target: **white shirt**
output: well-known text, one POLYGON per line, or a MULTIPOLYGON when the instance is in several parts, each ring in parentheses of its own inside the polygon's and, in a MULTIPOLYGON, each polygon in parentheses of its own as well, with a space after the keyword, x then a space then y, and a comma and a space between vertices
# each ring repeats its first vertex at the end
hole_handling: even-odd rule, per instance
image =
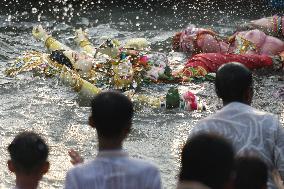
POLYGON ((149 163, 143 160, 131 158, 129 158, 127 153, 123 151, 119 150, 117 151, 100 151, 97 156, 96 159, 84 164, 75 167, 68 171, 66 178, 65 185, 65 189, 161 189, 161 180, 159 171, 156 167, 149 163))
MULTIPOLYGON (((279 118, 275 115, 257 110, 245 104, 236 102, 232 102, 221 109, 214 114, 198 122, 191 132, 191 135, 195 134, 198 132, 212 132, 223 135, 223 136, 231 141, 236 151, 237 155, 254 154, 261 158, 268 165, 271 175, 271 170, 276 168, 280 173, 283 181, 284 177, 284 129, 280 125, 279 118)), ((270 175, 269 177, 268 188, 276 188, 270 175)))

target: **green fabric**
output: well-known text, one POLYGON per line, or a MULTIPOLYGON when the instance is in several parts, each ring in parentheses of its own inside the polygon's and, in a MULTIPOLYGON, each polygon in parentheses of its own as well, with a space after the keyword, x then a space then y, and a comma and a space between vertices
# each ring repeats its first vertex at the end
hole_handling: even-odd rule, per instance
POLYGON ((169 89, 166 96, 166 107, 167 109, 178 108, 180 104, 180 97, 178 89, 174 87, 173 87, 169 89))

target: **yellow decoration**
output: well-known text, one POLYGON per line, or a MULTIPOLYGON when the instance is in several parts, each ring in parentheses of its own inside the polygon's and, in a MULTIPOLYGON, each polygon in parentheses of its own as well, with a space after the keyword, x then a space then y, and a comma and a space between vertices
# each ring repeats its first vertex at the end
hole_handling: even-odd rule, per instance
POLYGON ((238 54, 244 54, 251 50, 257 50, 257 49, 256 45, 252 42, 248 40, 241 36, 236 36, 236 39, 238 43, 238 46, 235 53, 238 54))

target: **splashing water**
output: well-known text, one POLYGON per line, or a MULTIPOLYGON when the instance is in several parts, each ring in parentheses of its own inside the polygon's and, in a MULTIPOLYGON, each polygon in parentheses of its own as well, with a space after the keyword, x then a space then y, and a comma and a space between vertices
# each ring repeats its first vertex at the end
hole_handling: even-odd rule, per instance
MULTIPOLYGON (((146 37, 151 42, 151 46, 154 51, 160 51, 168 56, 169 60, 177 64, 184 62, 186 58, 184 54, 171 52, 171 36, 190 23, 206 27, 211 27, 225 35, 233 33, 236 24, 248 19, 263 16, 253 14, 248 16, 246 11, 241 10, 240 4, 233 7, 229 2, 228 8, 222 8, 222 2, 218 9, 213 1, 198 1, 198 3, 186 3, 189 1, 177 1, 173 6, 172 1, 146 1, 140 4, 134 1, 123 1, 119 4, 114 1, 99 1, 95 3, 87 1, 82 1, 72 4, 67 0, 56 0, 40 1, 34 4, 24 1, 18 0, 18 4, 24 4, 20 10, 14 9, 10 1, 0 2, 7 8, 5 13, 0 14, 0 92, 1 96, 0 133, 2 141, 0 147, 2 161, 0 165, 0 183, 8 187, 12 187, 14 178, 7 169, 5 162, 8 158, 6 147, 12 139, 19 131, 32 130, 42 134, 51 147, 50 159, 51 169, 41 183, 41 188, 62 188, 66 171, 72 166, 67 157, 67 149, 74 148, 78 150, 89 160, 95 156, 97 147, 96 132, 88 126, 89 107, 80 106, 83 102, 72 90, 62 85, 54 78, 42 78, 28 73, 15 78, 8 78, 3 73, 7 64, 26 50, 32 50, 45 51, 42 44, 31 38, 31 28, 40 22, 52 32, 53 36, 72 48, 78 50, 73 40, 73 29, 81 27, 88 28, 91 41, 95 44, 99 44, 99 39, 104 36, 117 38, 122 42, 135 37, 146 37), (245 12, 246 16, 240 13, 245 12)), ((131 156, 142 158, 152 161, 160 167, 164 188, 174 188, 179 166, 179 151, 192 127, 197 121, 214 112, 221 105, 214 94, 214 88, 212 83, 189 83, 184 86, 196 91, 205 100, 209 107, 207 112, 185 112, 177 110, 155 110, 143 107, 136 112, 133 130, 125 144, 125 148, 130 152, 131 156)), ((254 106, 258 108, 278 114, 283 124, 284 120, 283 102, 275 100, 271 94, 281 82, 273 73, 266 75, 255 75, 256 85, 254 106)), ((170 85, 154 84, 142 88, 141 93, 157 96, 166 92, 170 85)), ((269 14, 274 9, 263 9, 262 14, 269 14)), ((254 13, 258 6, 251 6, 249 12, 254 13)))

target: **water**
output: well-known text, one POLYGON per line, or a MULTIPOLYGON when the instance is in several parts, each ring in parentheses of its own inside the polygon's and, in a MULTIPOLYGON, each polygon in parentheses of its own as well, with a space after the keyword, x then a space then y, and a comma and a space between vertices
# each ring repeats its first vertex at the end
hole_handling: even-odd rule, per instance
MULTIPOLYGON (((87 159, 91 159, 96 155, 97 143, 95 131, 89 127, 87 122, 90 111, 89 107, 80 106, 80 100, 77 94, 70 89, 62 85, 54 78, 48 78, 34 77, 28 73, 15 78, 7 78, 3 73, 7 64, 18 56, 25 50, 37 50, 44 51, 43 44, 34 40, 31 36, 31 28, 37 24, 42 24, 59 40, 75 49, 77 48, 73 40, 74 29, 80 27, 88 29, 91 41, 97 44, 100 37, 105 36, 118 38, 121 42, 133 37, 146 37, 151 43, 152 50, 164 52, 171 58, 181 62, 185 59, 182 54, 170 52, 171 36, 186 26, 189 22, 207 27, 212 27, 224 35, 232 33, 237 23, 256 17, 256 15, 244 15, 231 11, 218 10, 216 14, 199 12, 196 7, 190 9, 191 13, 186 9, 180 9, 179 4, 159 11, 147 6, 143 9, 119 8, 107 8, 95 10, 77 11, 69 11, 72 7, 53 9, 53 14, 49 14, 37 8, 31 8, 28 12, 23 11, 12 14, 0 13, 0 92, 1 96, 0 117, 0 134, 1 138, 0 149, 1 153, 0 172, 0 182, 9 187, 13 186, 14 176, 6 169, 6 162, 8 158, 6 147, 18 132, 26 130, 31 130, 42 134, 52 149, 50 155, 51 169, 41 183, 41 188, 62 188, 66 171, 72 167, 67 154, 68 149, 75 148, 87 159)), ((154 163, 160 168, 163 182, 164 188, 174 188, 179 168, 179 156, 180 148, 186 139, 193 125, 202 118, 216 111, 220 104, 214 93, 213 83, 206 82, 204 83, 188 84, 184 87, 199 91, 199 95, 208 103, 208 112, 192 112, 161 110, 155 110, 144 108, 137 110, 134 120, 133 129, 125 144, 125 148, 129 151, 131 156, 146 159, 154 163)), ((254 106, 279 115, 283 124, 284 120, 283 103, 271 95, 283 81, 277 81, 281 73, 257 73, 255 77, 256 81, 256 88, 254 106)), ((171 85, 161 85, 144 86, 141 92, 156 95, 163 94, 171 85)))

